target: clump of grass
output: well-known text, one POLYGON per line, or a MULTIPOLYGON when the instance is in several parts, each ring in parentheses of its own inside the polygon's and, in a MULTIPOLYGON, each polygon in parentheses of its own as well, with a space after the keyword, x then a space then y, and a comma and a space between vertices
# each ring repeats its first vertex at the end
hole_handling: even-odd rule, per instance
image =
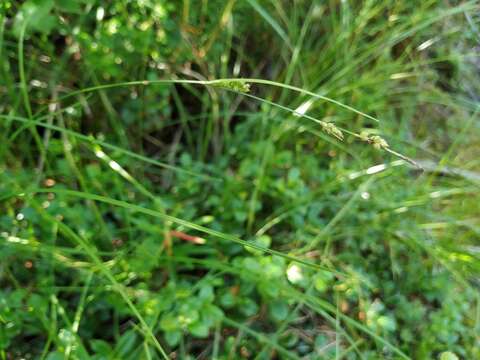
POLYGON ((152 359, 315 358, 338 359, 479 357, 476 335, 479 322, 472 314, 478 306, 476 241, 478 237, 477 202, 478 143, 475 56, 470 51, 476 44, 475 1, 452 6, 435 2, 314 2, 156 1, 103 3, 98 1, 67 3, 29 0, 19 4, 9 0, 0 6, 0 137, 0 317, 0 358, 93 358, 152 359), (423 174, 407 164, 425 165, 423 174))

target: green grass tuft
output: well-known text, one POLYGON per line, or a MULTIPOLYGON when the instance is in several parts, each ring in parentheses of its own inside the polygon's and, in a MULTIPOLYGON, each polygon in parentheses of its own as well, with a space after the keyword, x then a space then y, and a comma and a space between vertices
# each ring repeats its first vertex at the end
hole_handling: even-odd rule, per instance
POLYGON ((479 2, 399 1, 152 0, 103 2, 99 1, 5 0, 0 6, 0 360, 15 359, 368 359, 480 359, 479 234, 480 145, 479 140, 479 2))

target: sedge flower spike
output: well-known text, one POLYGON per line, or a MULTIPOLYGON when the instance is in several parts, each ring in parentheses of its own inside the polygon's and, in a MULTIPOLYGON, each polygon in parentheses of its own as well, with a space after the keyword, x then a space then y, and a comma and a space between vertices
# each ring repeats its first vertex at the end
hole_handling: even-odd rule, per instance
POLYGON ((336 126, 332 123, 328 122, 322 122, 321 125, 323 129, 326 133, 335 137, 339 139, 339 140, 343 140, 343 134, 341 130, 336 126))
POLYGON ((371 136, 368 142, 373 145, 373 147, 379 150, 381 149, 385 149, 389 147, 388 142, 387 144, 386 140, 379 136, 371 136))
POLYGON ((381 137, 377 135, 372 136, 367 133, 362 133, 360 136, 363 141, 365 141, 370 144, 376 149, 378 150, 382 150, 389 149, 389 145, 386 140, 381 137))
POLYGON ((217 81, 211 84, 211 86, 225 89, 230 90, 237 92, 244 93, 248 93, 250 90, 250 84, 240 80, 220 80, 222 81, 217 81))

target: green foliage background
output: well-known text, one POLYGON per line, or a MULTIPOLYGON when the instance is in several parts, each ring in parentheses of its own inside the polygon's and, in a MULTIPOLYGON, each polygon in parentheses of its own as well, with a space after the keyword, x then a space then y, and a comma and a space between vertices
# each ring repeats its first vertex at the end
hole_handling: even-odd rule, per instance
POLYGON ((139 1, 59 0, 2 1, 0 7, 0 359, 300 359, 473 359, 480 358, 478 275, 479 271, 479 82, 480 6, 477 1, 395 1, 143 0, 139 1), (389 146, 372 146, 373 136, 381 136, 389 146), (240 80, 208 83, 223 78, 240 80))

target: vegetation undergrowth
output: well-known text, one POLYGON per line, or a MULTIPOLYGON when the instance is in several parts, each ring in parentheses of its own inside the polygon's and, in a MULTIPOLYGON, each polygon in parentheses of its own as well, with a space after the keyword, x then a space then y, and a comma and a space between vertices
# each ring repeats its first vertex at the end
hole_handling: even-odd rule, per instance
POLYGON ((5 0, 0 5, 0 359, 473 359, 480 358, 479 237, 479 86, 480 6, 477 1, 393 1, 155 0, 102 2, 98 0, 5 0))

